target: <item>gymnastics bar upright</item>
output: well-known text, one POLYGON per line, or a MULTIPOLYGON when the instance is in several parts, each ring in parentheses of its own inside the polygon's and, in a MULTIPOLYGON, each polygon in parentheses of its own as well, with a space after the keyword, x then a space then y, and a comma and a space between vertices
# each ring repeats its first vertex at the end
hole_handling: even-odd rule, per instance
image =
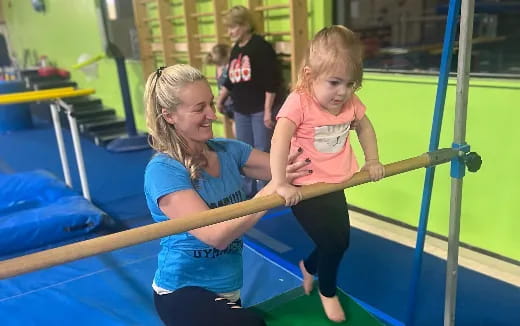
MULTIPOLYGON (((457 22, 461 0, 450 0, 447 19, 439 72, 439 76, 433 114, 429 146, 428 151, 434 151, 438 149, 442 124, 446 94, 452 58, 453 48, 453 44, 457 27, 457 22)), ((422 261, 430 206, 433 184, 435 173, 435 166, 426 168, 423 189, 414 256, 412 276, 410 283, 406 318, 405 325, 410 326, 414 326, 417 301, 418 289, 422 266, 422 261)))
MULTIPOLYGON (((452 148, 456 149, 462 152, 469 152, 469 145, 465 142, 469 85, 469 80, 472 46, 473 24, 474 18, 475 0, 462 0, 461 15, 457 72, 456 102, 455 109, 454 136, 452 148)), ((450 212, 448 243, 448 251, 446 275, 445 307, 444 312, 444 326, 455 326, 455 312, 457 285, 458 259, 459 249, 460 223, 463 179, 465 172, 464 163, 461 157, 453 158, 451 166, 451 189, 450 212)))
POLYGON ((94 93, 95 89, 83 89, 77 90, 69 87, 55 89, 34 91, 21 92, 3 95, 0 95, 0 104, 9 104, 35 102, 51 100, 50 109, 62 167, 65 183, 72 188, 71 176, 63 138, 63 134, 58 112, 61 109, 65 110, 68 119, 73 142, 74 149, 81 183, 82 193, 87 200, 91 201, 86 171, 81 146, 79 133, 76 119, 73 113, 73 107, 62 100, 64 98, 90 95, 94 93))
MULTIPOLYGON (((460 227, 460 211, 462 192, 462 179, 465 173, 463 155, 452 159, 451 174, 452 180, 450 206, 450 210, 446 283, 444 322, 445 326, 454 325, 455 315, 456 286, 460 227)), ((456 113, 454 128, 454 141, 452 147, 465 153, 469 153, 469 146, 465 142, 466 121, 468 90, 474 4, 474 0, 462 0, 462 13, 460 21, 459 52, 457 78, 456 113)), ((450 0, 446 30, 441 61, 440 71, 433 118, 429 150, 432 151, 438 148, 448 80, 451 64, 452 53, 458 15, 461 10, 461 0, 450 0)), ((414 326, 417 301, 417 295, 422 263, 422 258, 432 191, 435 168, 433 165, 426 170, 416 244, 414 259, 414 267, 410 289, 407 314, 405 325, 414 326)))

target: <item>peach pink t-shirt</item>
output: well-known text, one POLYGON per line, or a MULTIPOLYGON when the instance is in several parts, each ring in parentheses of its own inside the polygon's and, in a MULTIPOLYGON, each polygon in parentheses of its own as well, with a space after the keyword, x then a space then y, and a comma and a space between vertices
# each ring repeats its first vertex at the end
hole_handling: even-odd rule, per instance
POLYGON ((286 118, 292 121, 297 127, 291 142, 291 153, 300 147, 304 148, 302 158, 311 158, 311 163, 308 168, 314 170, 312 174, 297 178, 292 182, 296 185, 307 185, 319 182, 332 183, 339 183, 348 180, 359 168, 351 146, 349 134, 351 122, 359 120, 364 117, 366 109, 364 105, 355 94, 351 98, 344 106, 338 115, 334 115, 323 109, 315 99, 302 92, 292 92, 288 97, 276 118, 286 118))

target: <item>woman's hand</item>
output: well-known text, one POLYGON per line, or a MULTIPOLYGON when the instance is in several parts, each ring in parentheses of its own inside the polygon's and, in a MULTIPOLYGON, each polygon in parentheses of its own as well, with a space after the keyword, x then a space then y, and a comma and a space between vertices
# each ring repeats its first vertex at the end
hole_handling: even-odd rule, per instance
POLYGON ((271 112, 269 111, 264 111, 264 123, 265 127, 269 129, 273 129, 274 125, 274 121, 273 123, 271 116, 271 112))
POLYGON ((218 111, 222 114, 225 112, 225 108, 224 104, 226 100, 229 95, 229 90, 225 87, 224 86, 220 89, 218 97, 216 101, 216 107, 218 111))
POLYGON ((385 174, 385 170, 384 167, 379 160, 373 159, 375 160, 368 160, 362 168, 361 171, 368 171, 371 181, 377 181, 383 178, 385 174))
POLYGON ((217 111, 222 114, 224 114, 225 110, 225 108, 224 104, 219 101, 217 101, 216 106, 217 111))
POLYGON ((309 159, 301 160, 296 159, 304 152, 301 148, 296 151, 292 153, 290 153, 288 157, 288 161, 286 169, 286 180, 290 185, 294 179, 311 174, 312 170, 307 167, 311 162, 309 159))

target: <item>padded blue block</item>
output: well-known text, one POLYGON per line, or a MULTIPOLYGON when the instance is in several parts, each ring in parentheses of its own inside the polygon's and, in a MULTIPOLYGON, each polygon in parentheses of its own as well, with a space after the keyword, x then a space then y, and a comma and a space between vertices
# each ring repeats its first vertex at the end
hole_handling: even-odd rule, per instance
MULTIPOLYGON (((0 105, 0 133, 32 128, 33 124, 30 109, 30 105, 27 103, 18 103, 16 104, 12 104, 0 105)), ((0 94, 10 94, 25 91, 25 84, 21 81, 0 81, 0 94)))
POLYGON ((15 174, 0 174, 0 255, 10 255, 71 239, 91 232, 102 224, 107 217, 106 214, 87 200, 70 189, 62 182, 46 172, 38 171, 15 174))
POLYGON ((65 196, 72 196, 78 194, 68 187, 60 180, 47 171, 40 170, 27 172, 11 174, 0 174, 0 216, 8 213, 26 208, 33 208, 53 203, 58 199, 65 196))

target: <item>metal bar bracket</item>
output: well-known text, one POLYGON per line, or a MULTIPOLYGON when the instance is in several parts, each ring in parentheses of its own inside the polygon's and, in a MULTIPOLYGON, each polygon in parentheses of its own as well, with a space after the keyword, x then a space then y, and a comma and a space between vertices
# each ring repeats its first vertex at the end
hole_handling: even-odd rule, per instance
POLYGON ((451 160, 451 164, 450 177, 460 179, 465 176, 465 169, 466 165, 465 162, 465 158, 466 154, 470 151, 470 146, 465 143, 461 144, 453 143, 452 148, 458 151, 459 155, 455 157, 451 160))

